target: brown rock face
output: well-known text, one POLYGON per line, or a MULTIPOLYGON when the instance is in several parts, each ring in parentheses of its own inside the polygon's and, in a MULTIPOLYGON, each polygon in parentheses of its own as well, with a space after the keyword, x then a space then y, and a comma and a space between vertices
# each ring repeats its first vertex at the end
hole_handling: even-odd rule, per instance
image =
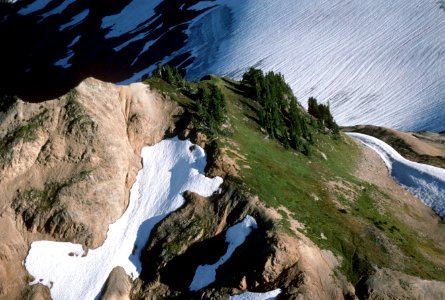
POLYGON ((338 265, 337 259, 328 251, 322 251, 303 235, 297 237, 280 232, 275 226, 276 220, 269 210, 262 206, 258 200, 248 196, 238 188, 231 184, 226 184, 221 195, 217 195, 210 198, 204 198, 194 194, 186 194, 186 204, 159 223, 153 230, 150 240, 141 257, 143 265, 140 281, 133 290, 132 297, 138 299, 224 299, 230 295, 247 291, 265 292, 279 287, 283 289, 283 299, 292 299, 298 296, 304 299, 341 299, 349 293, 355 293, 344 278, 337 279, 334 270, 338 265), (215 282, 196 292, 188 291, 198 265, 214 264, 227 250, 225 235, 228 228, 243 220, 249 214, 256 219, 258 226, 234 252, 230 258, 217 269, 215 282))
POLYGON ((122 267, 115 267, 110 274, 104 286, 100 300, 130 300, 129 296, 131 288, 131 282, 130 278, 122 267))
POLYGON ((0 113, 0 206, 0 218, 2 241, 0 248, 0 298, 14 298, 28 279, 21 263, 26 255, 30 241, 41 239, 54 239, 79 243, 91 248, 99 247, 105 238, 108 225, 119 218, 128 204, 129 190, 141 165, 139 154, 142 146, 159 142, 167 132, 174 130, 175 117, 183 111, 175 104, 141 83, 123 86, 106 83, 90 78, 61 98, 37 104, 32 104, 19 101, 5 113, 0 113))
POLYGON ((445 299, 445 286, 443 282, 432 281, 424 280, 395 271, 387 269, 377 269, 375 273, 364 280, 357 288, 357 293, 361 298, 368 299, 380 299, 384 300, 389 299, 427 299, 436 300, 445 299))

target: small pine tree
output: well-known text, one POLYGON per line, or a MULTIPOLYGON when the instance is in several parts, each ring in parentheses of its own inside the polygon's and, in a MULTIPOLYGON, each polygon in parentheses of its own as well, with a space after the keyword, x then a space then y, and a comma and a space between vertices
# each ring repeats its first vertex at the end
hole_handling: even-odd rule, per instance
POLYGON ((183 83, 183 79, 177 68, 173 66, 167 65, 169 64, 163 65, 158 64, 155 69, 152 73, 152 76, 162 79, 170 84, 175 85, 177 86, 182 84, 183 83))
POLYGON ((327 128, 331 130, 334 134, 338 134, 339 132, 339 128, 334 119, 331 113, 329 102, 327 105, 323 104, 318 104, 316 99, 312 97, 308 99, 308 113, 317 119, 317 123, 319 128, 322 129, 326 127, 327 128))
POLYGON ((213 135, 218 133, 222 124, 223 124, 225 120, 226 108, 226 102, 224 96, 219 88, 214 84, 209 84, 199 87, 197 97, 197 111, 198 117, 201 123, 208 129, 209 133, 213 135))
POLYGON ((317 118, 319 118, 320 114, 317 101, 315 98, 311 97, 308 100, 308 113, 314 117, 317 118))

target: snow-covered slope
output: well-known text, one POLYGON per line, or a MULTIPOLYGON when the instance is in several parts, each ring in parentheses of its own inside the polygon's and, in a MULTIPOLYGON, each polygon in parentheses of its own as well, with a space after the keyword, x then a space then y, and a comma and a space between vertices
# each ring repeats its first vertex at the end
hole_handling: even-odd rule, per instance
MULTIPOLYGON (((305 102, 309 96, 314 96, 324 103, 329 101, 338 122, 343 125, 366 123, 382 125, 394 128, 416 130, 445 130, 445 12, 436 0, 351 1, 347 0, 247 1, 242 6, 235 1, 220 0, 221 8, 217 8, 223 15, 226 2, 234 12, 230 33, 220 47, 214 61, 205 72, 229 74, 237 76, 247 67, 254 65, 270 70, 282 72, 290 83, 300 101, 305 102)), ((208 30, 215 30, 215 37, 221 34, 212 23, 208 30)), ((203 74, 198 65, 198 73, 203 74)))
POLYGON ((406 130, 445 130, 445 13, 443 1, 431 0, 356 1, 344 0, 288 0, 272 1, 262 0, 248 1, 226 0, 204 1, 195 0, 161 1, 125 0, 111 5, 86 1, 33 0, 14 3, 6 12, 0 14, 0 32, 9 45, 0 49, 0 58, 3 69, 0 80, 6 84, 2 88, 12 92, 17 91, 30 96, 64 88, 83 77, 94 76, 110 81, 127 83, 137 81, 151 73, 156 63, 172 63, 187 71, 188 78, 198 78, 209 73, 223 74, 237 77, 250 66, 282 72, 290 83, 300 101, 304 103, 310 95, 322 102, 329 102, 340 125, 366 123, 406 130), (72 46, 72 41, 78 36, 82 37, 72 46))
POLYGON ((136 181, 131 190, 130 202, 126 211, 121 218, 109 227, 106 240, 102 246, 84 253, 81 245, 60 242, 40 241, 32 243, 31 248, 25 262, 25 266, 28 271, 35 279, 33 283, 41 283, 50 287, 52 299, 93 299, 98 296, 111 270, 116 266, 122 266, 128 274, 134 278, 138 277, 141 270, 139 256, 149 237, 152 228, 169 213, 177 209, 183 204, 184 200, 181 194, 187 190, 195 192, 204 196, 209 196, 216 191, 223 180, 218 177, 211 179, 204 176, 203 171, 206 164, 206 157, 203 149, 198 146, 194 146, 188 141, 181 141, 176 138, 163 141, 153 146, 143 148, 142 152, 143 162, 143 169, 139 172, 136 181))
POLYGON ((405 188, 420 199, 425 204, 430 207, 440 216, 445 219, 445 169, 435 167, 410 161, 404 158, 393 148, 379 139, 364 134, 356 133, 349 133, 347 134, 373 149, 381 156, 389 170, 392 177, 405 188))

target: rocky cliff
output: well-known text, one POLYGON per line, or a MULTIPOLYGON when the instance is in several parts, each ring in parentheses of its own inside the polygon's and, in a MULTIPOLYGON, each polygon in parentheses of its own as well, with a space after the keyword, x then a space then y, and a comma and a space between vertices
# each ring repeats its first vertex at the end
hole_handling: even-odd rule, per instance
POLYGON ((37 104, 27 103, 19 100, 0 116, 0 177, 2 242, 0 252, 0 298, 14 298, 28 279, 21 264, 32 241, 39 239, 54 239, 79 243, 88 248, 95 248, 103 242, 109 225, 122 215, 128 203, 129 190, 141 165, 139 154, 142 146, 160 141, 165 134, 173 130, 176 116, 181 113, 181 109, 171 101, 141 83, 121 87, 89 78, 63 97, 37 104))

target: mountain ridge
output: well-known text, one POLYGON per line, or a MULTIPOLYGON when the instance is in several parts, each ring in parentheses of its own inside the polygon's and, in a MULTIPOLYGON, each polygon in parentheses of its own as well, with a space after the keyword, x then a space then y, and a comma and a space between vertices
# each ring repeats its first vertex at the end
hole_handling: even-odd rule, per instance
MULTIPOLYGON (((435 287, 439 299, 445 292, 445 285, 439 281, 422 280, 418 277, 439 279, 445 258, 439 244, 435 245, 428 239, 433 238, 437 242, 444 238, 442 224, 434 213, 392 181, 383 163, 376 155, 341 134, 337 141, 325 133, 313 131, 315 143, 309 156, 285 148, 275 140, 270 139, 262 132, 253 108, 257 107, 253 100, 245 97, 238 82, 212 75, 203 82, 212 82, 221 89, 227 101, 228 135, 219 136, 219 145, 212 144, 212 139, 197 130, 189 115, 178 119, 182 113, 170 99, 175 99, 190 112, 193 101, 177 87, 169 84, 158 78, 151 78, 143 85, 139 83, 127 88, 89 79, 77 88, 78 94, 70 94, 50 103, 55 107, 67 105, 69 98, 75 96, 86 108, 103 103, 103 108, 85 110, 100 128, 102 121, 109 123, 106 128, 122 124, 124 135, 131 141, 124 144, 134 156, 143 145, 154 143, 163 137, 178 134, 206 148, 210 153, 208 173, 225 177, 222 194, 209 199, 186 193, 187 203, 156 226, 156 231, 143 251, 143 276, 132 284, 131 290, 125 287, 126 277, 122 274, 116 275, 126 295, 132 299, 145 297, 176 298, 186 295, 220 298, 247 290, 264 292, 277 287, 282 287, 282 297, 287 300, 302 294, 310 299, 393 297, 422 296, 421 289, 435 287), (235 251, 232 258, 218 270, 217 281, 208 288, 192 295, 185 286, 194 270, 188 266, 183 283, 175 283, 174 276, 178 266, 193 262, 196 258, 209 259, 208 244, 221 245, 221 233, 248 214, 253 214, 261 228, 235 251), (114 106, 118 116, 125 116, 124 120, 116 121, 101 112, 114 106), (260 248, 265 251, 256 262, 247 259, 252 248, 260 248), (153 109, 161 109, 166 119, 161 122, 156 121, 153 109), (145 95, 154 95, 153 105, 146 105, 145 95), (342 155, 347 148, 350 155, 346 160, 342 155), (201 226, 205 220, 212 220, 211 225, 201 226), (154 134, 147 131, 158 123, 154 134), (202 236, 196 233, 206 227, 202 236), (389 280, 391 291, 385 287, 389 280), (358 161, 362 157, 368 164, 358 161), (365 167, 359 175, 357 169, 365 167), (167 244, 163 237, 171 238, 167 244), (146 265, 159 264, 155 268, 146 265), (268 254, 267 249, 276 249, 268 254), (256 275, 252 270, 261 271, 256 275)), ((24 272, 16 257, 24 257, 31 241, 43 238, 60 238, 52 232, 47 236, 21 225, 21 217, 14 205, 5 203, 6 210, 0 218, 22 241, 8 237, 7 245, 20 244, 19 253, 3 252, 8 259, 2 261, 2 268, 8 270, 12 266, 24 272)), ((22 291, 28 278, 21 276, 22 285, 12 284, 2 286, 3 295, 45 295, 47 290, 40 285, 34 285, 22 291)), ((20 116, 20 105, 35 106, 37 111, 45 111, 36 104, 18 103, 2 119, 2 127, 16 116, 18 124, 27 125, 31 119, 28 115, 20 116)), ((59 151, 62 159, 67 155, 53 147, 46 150, 50 156, 59 151)), ((115 286, 111 278, 104 289, 104 294, 115 286)), ((18 140, 25 145, 34 142, 21 135, 18 140)), ((18 278, 10 275, 1 282, 7 283, 18 278)), ((3 138, 14 128, 21 128, 16 125, 7 130, 3 129, 3 138)), ((120 206, 125 208, 127 199, 120 199, 120 206)), ((29 199, 40 199, 29 193, 29 199)), ((17 142, 7 144, 7 149, 17 142)), ((95 243, 86 243, 90 248, 95 243)), ((35 110, 27 109, 28 114, 35 110)))

